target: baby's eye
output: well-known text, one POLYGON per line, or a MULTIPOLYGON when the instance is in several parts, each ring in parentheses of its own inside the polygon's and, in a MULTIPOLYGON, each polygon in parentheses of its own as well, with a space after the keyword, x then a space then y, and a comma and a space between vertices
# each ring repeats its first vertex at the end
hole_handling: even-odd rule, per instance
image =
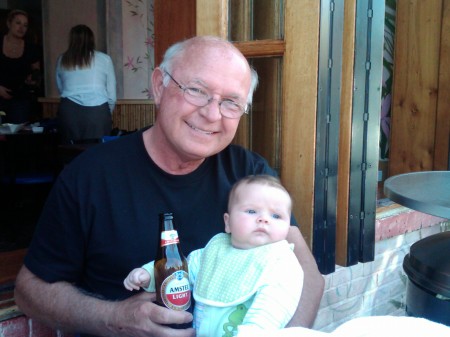
POLYGON ((247 209, 245 212, 249 214, 254 214, 257 212, 255 210, 251 209, 247 209))
POLYGON ((275 219, 281 219, 282 218, 281 215, 277 214, 272 214, 272 217, 275 219))

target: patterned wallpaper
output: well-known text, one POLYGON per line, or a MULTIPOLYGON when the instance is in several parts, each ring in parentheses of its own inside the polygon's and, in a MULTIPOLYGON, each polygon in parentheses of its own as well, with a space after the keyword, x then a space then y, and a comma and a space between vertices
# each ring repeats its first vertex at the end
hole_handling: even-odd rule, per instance
POLYGON ((127 27, 123 31, 123 72, 124 98, 152 98, 151 89, 150 78, 154 65, 154 31, 153 0, 124 0, 122 6, 122 17, 123 27, 127 27))
POLYGON ((112 1, 107 3, 107 52, 113 60, 117 79, 117 97, 120 99, 152 99, 150 78, 154 67, 154 12, 153 8, 154 0, 123 0, 121 1, 112 1))

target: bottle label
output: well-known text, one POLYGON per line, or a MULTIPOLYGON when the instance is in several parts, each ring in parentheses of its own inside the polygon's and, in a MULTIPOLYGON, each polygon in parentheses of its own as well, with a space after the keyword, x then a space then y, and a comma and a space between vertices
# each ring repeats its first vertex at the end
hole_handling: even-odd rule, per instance
POLYGON ((174 244, 178 244, 179 243, 179 239, 178 234, 176 230, 172 230, 168 231, 165 231, 161 232, 161 244, 160 246, 162 247, 174 244))
POLYGON ((181 311, 186 310, 190 307, 191 301, 191 292, 189 280, 187 271, 182 270, 178 270, 172 274, 167 277, 163 282, 161 286, 161 297, 163 301, 165 306, 171 309, 181 311))

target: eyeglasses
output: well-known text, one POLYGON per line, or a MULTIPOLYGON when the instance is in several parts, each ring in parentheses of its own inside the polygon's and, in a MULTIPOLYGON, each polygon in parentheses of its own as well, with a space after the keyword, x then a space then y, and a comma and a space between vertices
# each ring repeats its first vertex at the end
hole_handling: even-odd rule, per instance
MULTIPOLYGON (((205 90, 200 87, 192 87, 194 86, 187 87, 182 85, 178 82, 166 71, 165 72, 176 85, 183 91, 183 95, 186 101, 190 103, 199 107, 203 107, 207 105, 215 99, 209 95, 205 90)), ((220 114, 224 117, 234 119, 240 118, 244 113, 248 113, 248 109, 249 105, 247 104, 243 106, 236 102, 230 99, 226 98, 219 101, 218 102, 220 114)))

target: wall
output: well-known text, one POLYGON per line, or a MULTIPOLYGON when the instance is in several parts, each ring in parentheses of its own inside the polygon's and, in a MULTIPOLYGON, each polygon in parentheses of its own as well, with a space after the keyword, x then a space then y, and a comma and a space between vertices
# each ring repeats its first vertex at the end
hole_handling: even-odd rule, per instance
POLYGON ((154 55, 154 0, 148 0, 144 1, 136 0, 129 0, 127 1, 113 1, 107 2, 106 22, 107 38, 107 52, 111 57, 115 66, 115 70, 117 79, 117 94, 118 98, 131 99, 148 99, 152 98, 151 80, 151 73, 155 66, 154 55))
POLYGON ((377 225, 377 240, 375 247, 375 260, 369 263, 359 264, 349 267, 337 267, 335 272, 325 276, 326 283, 324 295, 321 302, 319 312, 313 328, 319 330, 329 332, 341 324, 353 318, 365 316, 388 315, 401 316, 405 315, 405 301, 407 277, 404 272, 402 265, 404 257, 409 251, 410 246, 415 242, 430 235, 449 230, 449 222, 446 223, 441 219, 401 207, 395 209, 377 213, 376 227, 377 225))
POLYGON ((153 4, 154 0, 129 0, 125 1, 85 0, 74 1, 66 0, 42 0, 43 31, 44 49, 45 97, 60 97, 55 82, 55 70, 57 57, 67 49, 69 32, 71 27, 78 24, 86 24, 92 29, 96 38, 96 45, 97 49, 110 55, 113 61, 117 80, 117 98, 122 99, 147 99, 151 98, 150 76, 154 66, 154 57, 153 4))
POLYGON ((71 27, 78 24, 85 24, 91 28, 96 38, 96 46, 98 50, 106 51, 105 24, 105 16, 100 14, 105 7, 104 1, 98 0, 94 1, 90 0, 79 0, 75 2, 64 0, 42 0, 43 43, 44 53, 44 67, 46 95, 52 97, 59 97, 55 81, 55 71, 57 56, 67 49, 69 32, 71 27))

